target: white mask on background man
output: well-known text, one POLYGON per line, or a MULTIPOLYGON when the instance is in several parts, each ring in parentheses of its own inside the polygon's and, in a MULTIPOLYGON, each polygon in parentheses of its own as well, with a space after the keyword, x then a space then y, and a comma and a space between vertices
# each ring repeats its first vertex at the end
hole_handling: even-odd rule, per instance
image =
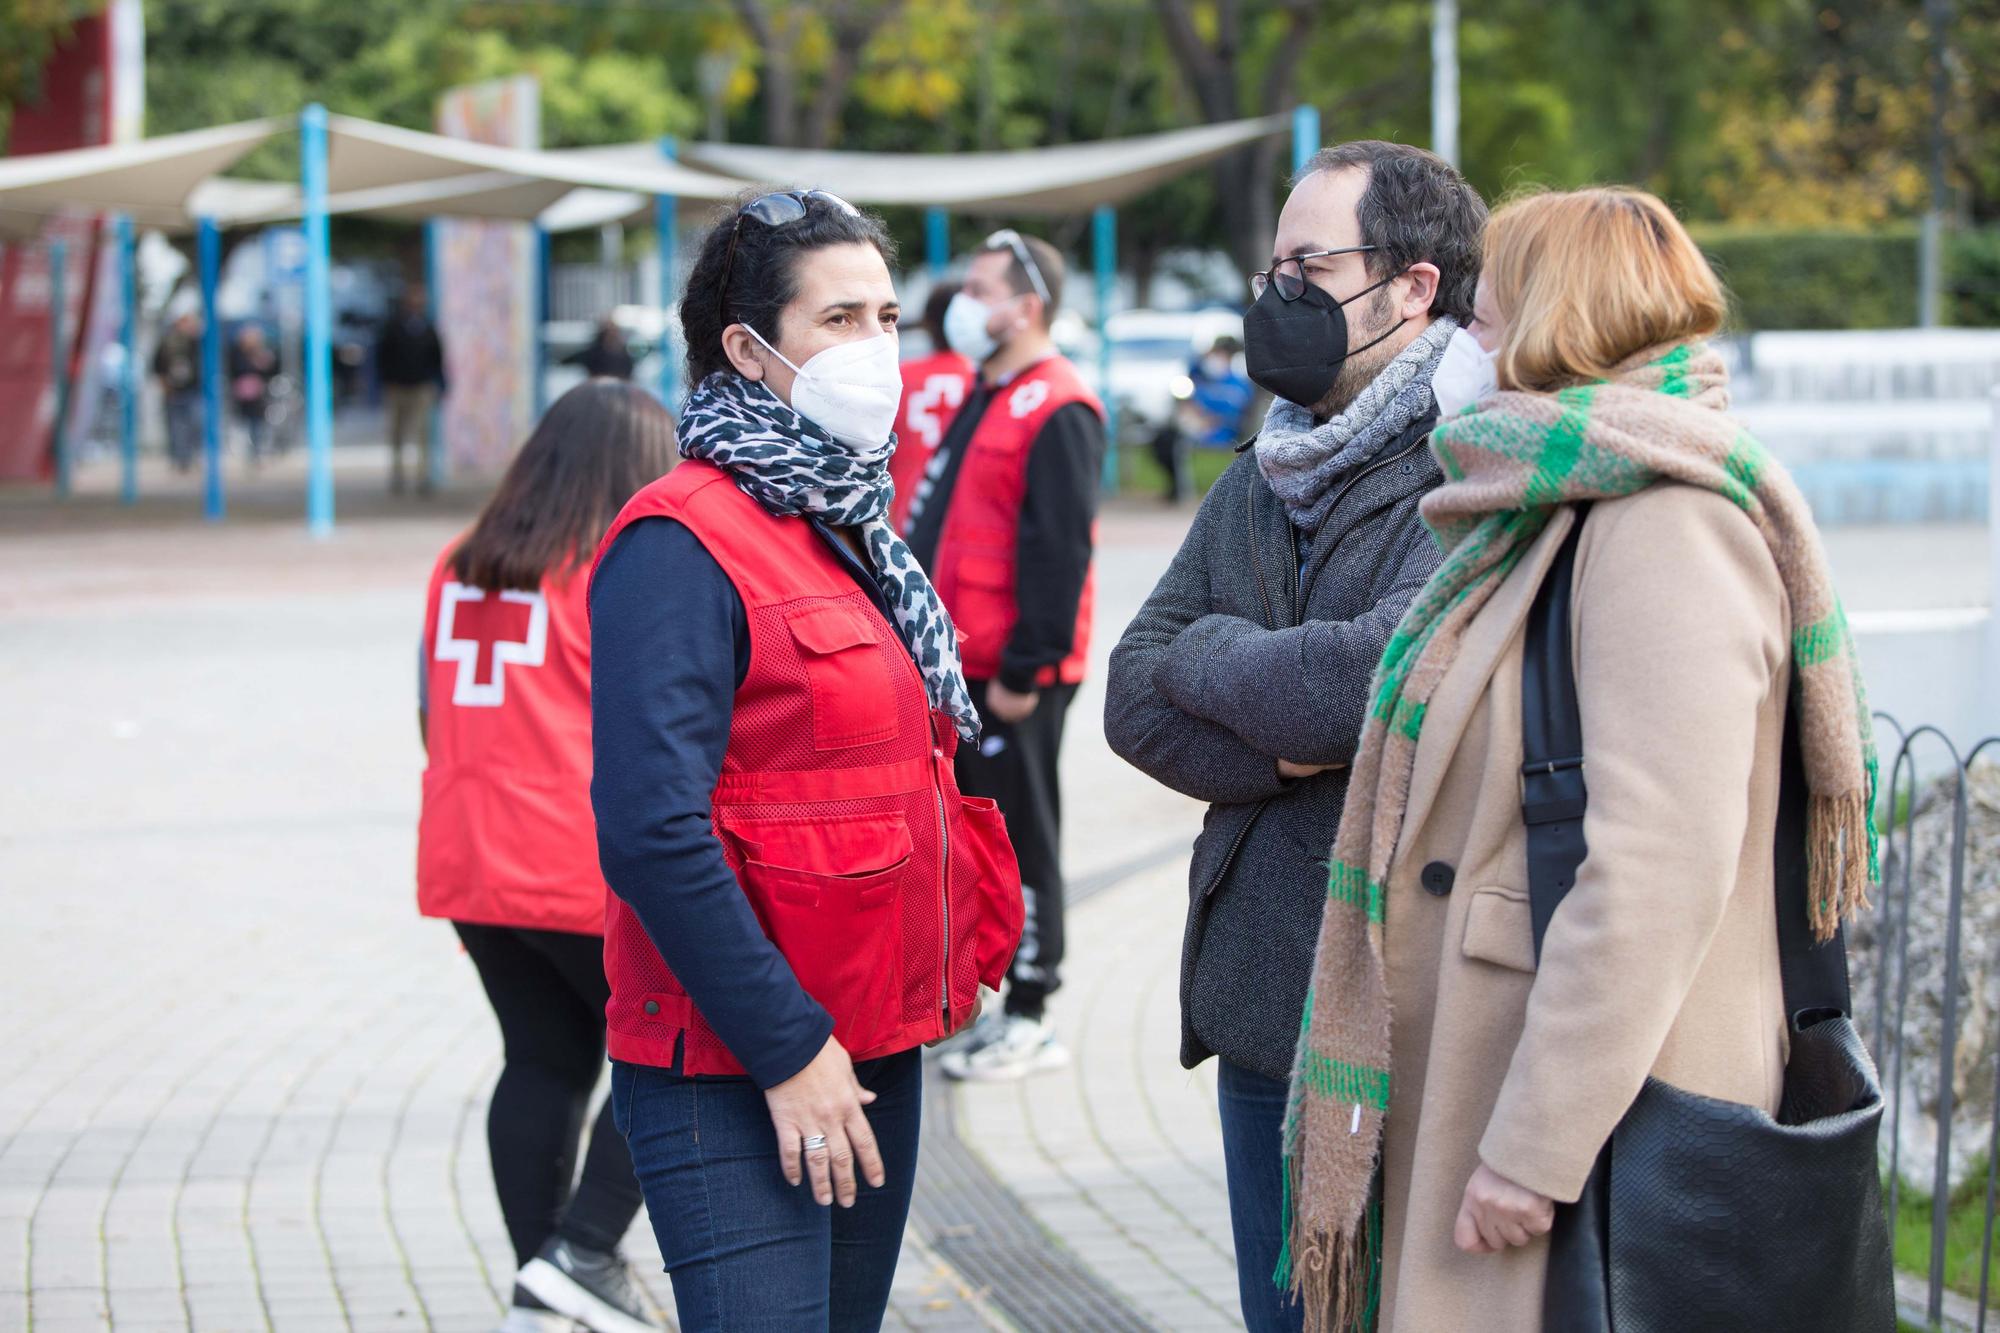
POLYGON ((976 364, 982 364, 992 356, 998 347, 998 341, 987 329, 995 311, 993 307, 962 291, 954 295, 948 305, 944 319, 945 337, 951 348, 976 364))
POLYGON ((1452 336, 1433 376, 1432 386, 1441 418, 1447 418, 1497 391, 1496 353, 1483 348, 1474 335, 1461 327, 1452 336))
POLYGON ((892 435, 902 395, 898 337, 887 332, 865 339, 835 344, 810 357, 804 366, 796 366, 751 326, 745 325, 756 339, 796 373, 791 396, 791 408, 841 443, 858 450, 876 449, 886 444, 892 435))

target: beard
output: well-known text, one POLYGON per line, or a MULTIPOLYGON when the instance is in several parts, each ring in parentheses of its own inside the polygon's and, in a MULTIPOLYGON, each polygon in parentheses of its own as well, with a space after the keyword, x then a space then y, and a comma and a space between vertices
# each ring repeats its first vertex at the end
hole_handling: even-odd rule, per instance
POLYGON ((1350 331, 1350 338, 1365 344, 1378 338, 1383 339, 1364 351, 1350 355, 1343 361, 1330 390, 1311 410, 1315 419, 1322 422, 1337 416, 1353 403, 1365 387, 1375 379, 1401 349, 1390 345, 1392 340, 1382 337, 1392 318, 1392 291, 1386 287, 1378 290, 1368 302, 1361 329, 1350 331))

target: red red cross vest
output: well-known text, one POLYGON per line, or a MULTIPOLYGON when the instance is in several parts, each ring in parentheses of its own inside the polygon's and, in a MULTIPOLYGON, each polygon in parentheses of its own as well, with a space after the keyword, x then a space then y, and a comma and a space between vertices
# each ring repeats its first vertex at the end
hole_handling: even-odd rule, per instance
POLYGON ((608 891, 599 871, 589 789, 591 773, 590 644, 583 572, 551 577, 537 592, 493 592, 463 585, 449 571, 449 547, 431 574, 423 638, 428 756, 418 837, 418 903, 422 914, 473 923, 596 934, 603 930, 608 891))
MULTIPOLYGON (((1031 447, 1052 413, 1072 403, 1085 403, 1102 418, 1103 409, 1068 359, 1052 356, 1027 369, 996 394, 973 434, 950 498, 931 575, 937 591, 957 627, 965 676, 986 681, 998 675, 1002 654, 1019 618, 1016 590, 1017 545, 1031 447)), ((1071 654, 1057 666, 1044 669, 1038 681, 1041 686, 1079 683, 1084 678, 1094 609, 1094 563, 1082 590, 1071 654)))
POLYGON ((891 520, 898 532, 906 531, 909 511, 918 481, 969 392, 976 370, 967 357, 947 349, 901 364, 903 393, 895 428, 897 444, 889 466, 894 490, 891 520))
MULTIPOLYGON (((854 1060, 878 1058, 934 1040, 968 1017, 981 983, 997 987, 1018 942, 1024 918, 1018 867, 995 805, 959 794, 952 774, 956 735, 948 717, 931 709, 917 668, 897 632, 806 520, 773 516, 711 464, 691 460, 640 492, 624 508, 600 545, 599 560, 627 524, 658 515, 687 525, 727 574, 745 607, 751 640, 749 670, 734 696, 730 736, 713 799, 714 834, 765 932, 786 958, 802 986, 833 1016, 835 1036, 854 1060)), ((608 1049, 615 1059, 667 1067, 681 1042, 684 1073, 743 1073, 656 951, 637 916, 613 894, 606 923, 608 1049)))

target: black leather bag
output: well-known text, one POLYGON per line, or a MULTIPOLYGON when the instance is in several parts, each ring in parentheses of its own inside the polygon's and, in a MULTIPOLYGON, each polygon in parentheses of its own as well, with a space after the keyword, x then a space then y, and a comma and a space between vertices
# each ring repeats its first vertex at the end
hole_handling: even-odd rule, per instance
MULTIPOLYGON (((1664 1333, 1668 1330, 1823 1333, 1895 1329, 1892 1259, 1880 1193, 1876 1143, 1884 1102, 1877 1073, 1851 1019, 1843 937, 1815 946, 1806 916, 1805 785, 1795 726, 1788 720, 1775 847, 1778 940, 1790 1045, 1780 1114, 1700 1096, 1649 1078, 1598 1159, 1580 1200, 1555 1209, 1544 1306, 1543 1333, 1664 1333)), ((1539 961, 1545 931, 1585 857, 1586 785, 1569 627, 1575 551, 1582 511, 1531 609, 1523 669, 1523 801, 1535 953, 1539 961)))

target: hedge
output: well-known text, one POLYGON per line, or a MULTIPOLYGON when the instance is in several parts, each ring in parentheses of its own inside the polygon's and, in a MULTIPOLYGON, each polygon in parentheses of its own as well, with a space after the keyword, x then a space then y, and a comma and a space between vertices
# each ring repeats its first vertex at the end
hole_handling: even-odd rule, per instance
MULTIPOLYGON (((1700 228, 1694 233, 1732 295, 1732 324, 1743 330, 1875 328, 1912 326, 1917 320, 1919 232, 1912 226, 1873 231, 1791 231, 1727 228, 1700 228)), ((1946 233, 1947 322, 1964 326, 2000 326, 2000 227, 1946 233)))

